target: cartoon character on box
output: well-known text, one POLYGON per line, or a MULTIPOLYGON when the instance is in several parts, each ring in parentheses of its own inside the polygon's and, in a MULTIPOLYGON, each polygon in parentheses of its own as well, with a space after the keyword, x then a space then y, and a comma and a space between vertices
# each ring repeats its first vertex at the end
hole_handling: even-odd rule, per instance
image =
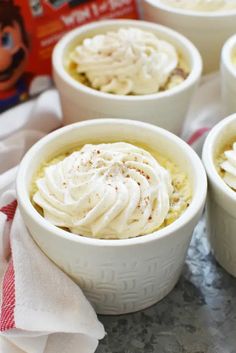
POLYGON ((29 41, 19 7, 15 5, 11 0, 0 0, 0 112, 14 105, 27 99, 28 97, 28 88, 31 78, 30 74, 25 73, 29 52, 29 41))
POLYGON ((20 12, 20 7, 14 4, 13 0, 0 0, 0 112, 1 112, 17 104, 26 100, 31 96, 43 91, 51 85, 51 80, 48 75, 42 76, 33 76, 33 74, 25 71, 27 66, 30 48, 29 47, 29 39, 25 27, 23 19, 20 12))

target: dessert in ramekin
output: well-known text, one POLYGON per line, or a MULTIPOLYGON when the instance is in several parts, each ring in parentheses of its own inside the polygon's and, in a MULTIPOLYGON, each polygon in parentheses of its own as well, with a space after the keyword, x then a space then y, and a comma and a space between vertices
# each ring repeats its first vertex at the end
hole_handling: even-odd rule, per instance
POLYGON ((236 98, 235 100, 236 94, 236 35, 234 35, 228 39, 223 48, 221 58, 221 86, 222 98, 223 108, 226 116, 232 114, 236 111, 236 98))
POLYGON ((231 0, 195 0, 191 1, 187 0, 159 0, 162 2, 172 7, 178 8, 180 9, 191 10, 199 12, 224 12, 230 10, 236 10, 236 2, 231 0))
POLYGON ((236 191, 236 134, 233 138, 224 145, 223 145, 221 150, 215 160, 215 165, 219 174, 224 181, 232 190, 236 191))
POLYGON ((32 188, 32 202, 42 215, 51 223, 75 234, 100 239, 126 239, 152 233, 174 222, 187 208, 191 202, 192 194, 190 183, 186 174, 179 169, 173 162, 149 149, 125 142, 112 142, 99 144, 87 144, 70 149, 41 165, 34 178, 32 188))
POLYGON ((236 172, 234 157, 233 145, 236 140, 236 114, 233 114, 220 122, 211 130, 205 142, 203 150, 203 160, 209 181, 209 189, 207 207, 207 225, 209 238, 212 249, 217 261, 232 275, 236 277, 236 200, 236 194, 235 190, 236 184, 236 172))
MULTIPOLYGON (((233 63, 235 70, 236 68, 236 44, 232 52, 232 57, 231 60, 232 58, 232 63, 233 63)), ((236 40, 235 41, 236 43, 236 40)))
POLYGON ((65 67, 70 75, 79 82, 91 88, 107 93, 127 96, 138 95, 146 95, 168 90, 182 83, 188 77, 190 69, 182 54, 178 52, 174 45, 165 40, 159 38, 153 33, 149 31, 137 28, 130 27, 124 28, 120 27, 119 29, 96 35, 85 39, 80 43, 76 43, 75 47, 71 49, 65 61, 65 67))
MULTIPOLYGON (((132 120, 116 119, 96 119, 70 125, 49 134, 33 146, 28 152, 21 163, 17 179, 17 191, 19 207, 23 218, 33 238, 45 253, 51 259, 80 285, 88 299, 93 303, 97 312, 105 314, 118 314, 136 311, 148 307, 163 298, 174 286, 180 275, 193 230, 200 217, 204 206, 206 194, 206 175, 200 160, 194 151, 183 141, 173 134, 156 126, 132 120), (191 189, 191 196, 188 207, 170 224, 144 235, 126 239, 99 239, 80 235, 54 225, 39 212, 32 203, 32 184, 42 165, 65 152, 90 143, 98 145, 117 142, 124 141, 136 146, 142 146, 176 165, 187 178, 191 189)), ((152 168, 142 166, 141 170, 146 172, 136 174, 137 181, 141 183, 155 177, 151 175, 152 168)), ((164 205, 166 201, 160 182, 157 186, 160 193, 159 205, 164 205)), ((96 192, 101 192, 102 185, 97 185, 96 189, 90 196, 97 197, 96 192)), ((136 191, 131 193, 135 198, 138 194, 138 187, 131 181, 136 191)), ((117 184, 110 180, 114 194, 117 184)), ((114 167, 120 167, 119 160, 114 167)), ((150 221, 145 215, 145 223, 150 221)), ((164 178, 168 175, 162 170, 164 178)), ((81 190, 75 189, 78 194, 81 190)), ((85 207, 81 202, 80 207, 85 207)), ((120 221, 125 223, 125 218, 120 221)), ((138 162, 134 160, 132 165, 138 162)), ((101 150, 95 149, 96 153, 101 150)), ((147 201, 147 212, 149 206, 147 201)))
POLYGON ((200 79, 202 67, 200 55, 194 46, 183 36, 167 28, 143 21, 121 20, 111 20, 98 22, 77 28, 62 38, 56 46, 53 53, 53 63, 54 79, 60 95, 65 124, 87 119, 100 117, 127 118, 149 122, 165 128, 175 133, 179 133, 188 109, 191 98, 200 79))
POLYGON ((231 1, 223 0, 202 0, 198 1, 186 0, 179 1, 171 0, 142 0, 143 5, 144 19, 165 25, 183 34, 193 42, 200 52, 203 60, 203 65, 204 73, 207 73, 218 70, 220 65, 220 54, 223 45, 228 38, 236 32, 236 3, 231 1))

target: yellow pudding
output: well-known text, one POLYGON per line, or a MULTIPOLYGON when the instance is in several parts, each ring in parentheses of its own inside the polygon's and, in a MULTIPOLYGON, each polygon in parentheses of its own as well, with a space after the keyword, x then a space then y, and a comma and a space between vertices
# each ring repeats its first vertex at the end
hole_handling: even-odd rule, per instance
POLYGON ((199 12, 215 12, 231 10, 236 10, 236 4, 235 0, 159 0, 162 2, 172 7, 178 8, 180 9, 191 10, 199 12))
POLYGON ((190 204, 192 195, 191 187, 187 175, 180 170, 175 164, 155 151, 125 142, 115 142, 107 144, 89 144, 72 149, 55 157, 42 165, 32 180, 31 200, 36 209, 51 223, 76 234, 89 237, 105 239, 122 239, 135 237, 151 233, 168 225, 177 220, 190 204))
POLYGON ((231 57, 232 62, 235 67, 236 70, 236 49, 235 47, 232 53, 232 59, 231 57))
POLYGON ((233 190, 236 191, 236 136, 232 141, 225 144, 218 155, 215 160, 215 164, 217 171, 226 184, 233 190))
POLYGON ((142 95, 151 94, 170 89, 182 83, 188 76, 190 71, 188 66, 183 57, 172 44, 159 38, 151 32, 131 27, 133 28, 121 28, 115 32, 110 31, 105 34, 100 34, 93 37, 84 39, 83 42, 76 45, 71 49, 65 61, 65 68, 70 75, 76 80, 89 87, 107 93, 122 95, 142 95))

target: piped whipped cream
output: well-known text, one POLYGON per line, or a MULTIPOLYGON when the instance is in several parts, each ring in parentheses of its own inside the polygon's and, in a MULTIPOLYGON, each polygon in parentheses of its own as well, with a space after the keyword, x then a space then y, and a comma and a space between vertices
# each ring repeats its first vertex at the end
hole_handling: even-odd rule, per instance
POLYGON ((42 208, 46 219, 56 226, 68 228, 71 232, 85 236, 100 238, 125 238, 134 237, 152 232, 162 225, 168 213, 170 206, 170 199, 173 189, 169 172, 161 166, 151 154, 143 149, 125 142, 118 142, 108 144, 86 145, 80 150, 73 153, 61 161, 45 168, 44 176, 36 181, 38 190, 33 197, 33 201, 42 208))
POLYGON ((224 176, 223 178, 227 185, 232 188, 236 190, 236 141, 233 145, 233 149, 224 152, 224 155, 226 159, 220 166, 225 172, 224 176))
POLYGON ((234 0, 161 0, 161 2, 165 3, 173 7, 185 9, 190 10, 211 12, 212 11, 223 11, 232 9, 236 9, 236 1, 234 0))
POLYGON ((85 39, 81 45, 78 45, 70 55, 70 62, 76 65, 76 69, 77 73, 85 75, 88 80, 91 87, 104 92, 122 95, 134 94, 135 95, 142 95, 156 93, 166 84, 172 73, 177 68, 178 62, 178 55, 174 46, 166 41, 158 39, 153 33, 136 28, 122 28, 115 32, 111 31, 105 34, 99 34, 92 38, 85 39))

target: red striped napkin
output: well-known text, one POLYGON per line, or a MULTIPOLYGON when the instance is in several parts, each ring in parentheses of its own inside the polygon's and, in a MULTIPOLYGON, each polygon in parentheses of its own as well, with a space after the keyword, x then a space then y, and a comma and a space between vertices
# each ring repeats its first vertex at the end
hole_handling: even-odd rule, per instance
MULTIPOLYGON (((10 258, 8 266, 3 280, 2 287, 1 313, 0 318, 0 331, 3 332, 7 330, 15 328, 14 310, 15 306, 15 278, 13 262, 12 258, 10 258)), ((12 202, 5 206, 0 209, 0 212, 3 213, 6 222, 5 227, 7 227, 7 233, 10 229, 10 224, 13 220, 16 211, 17 205, 17 201, 13 200, 12 202)), ((5 262, 7 259, 10 255, 10 247, 5 247, 5 262)), ((6 242, 10 245, 7 237, 6 242)), ((5 233, 5 238, 9 234, 5 233)), ((5 229, 2 227, 3 231, 5 229)))
POLYGON ((207 134, 212 127, 219 121, 224 117, 224 110, 222 106, 221 100, 220 77, 218 73, 213 73, 202 78, 200 85, 196 92, 191 104, 183 129, 181 136, 185 141, 187 141, 198 154, 201 155, 202 147, 207 134))
POLYGON ((94 352, 98 344, 98 340, 103 338, 105 333, 102 325, 98 320, 94 310, 83 294, 79 287, 58 268, 41 252, 30 236, 21 218, 13 192, 7 191, 0 199, 0 205, 2 199, 9 200, 7 204, 0 208, 1 268, 6 270, 2 279, 0 325, 0 353, 7 353, 90 353, 94 352))

